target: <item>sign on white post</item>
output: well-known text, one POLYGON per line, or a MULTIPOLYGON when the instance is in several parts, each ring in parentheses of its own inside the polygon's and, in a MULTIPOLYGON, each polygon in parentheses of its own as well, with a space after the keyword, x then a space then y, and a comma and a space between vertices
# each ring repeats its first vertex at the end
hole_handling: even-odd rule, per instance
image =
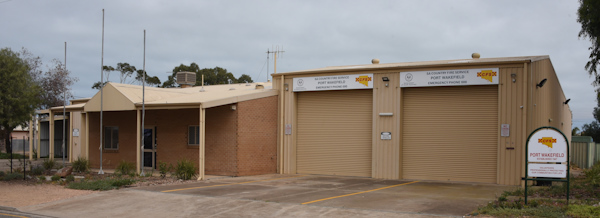
POLYGON ((421 87, 444 86, 454 86, 477 85, 490 85, 499 84, 499 68, 487 68, 483 69, 464 69, 450 70, 426 71, 400 72, 400 87, 421 87))
POLYGON ((528 143, 528 155, 527 153, 528 162, 567 162, 567 143, 564 136, 559 132, 555 130, 551 129, 541 129, 530 136, 528 143))
POLYGON ((293 92, 310 91, 340 90, 361 89, 373 89, 373 74, 357 74, 355 75, 337 75, 329 76, 311 77, 307 77, 293 78, 293 92))

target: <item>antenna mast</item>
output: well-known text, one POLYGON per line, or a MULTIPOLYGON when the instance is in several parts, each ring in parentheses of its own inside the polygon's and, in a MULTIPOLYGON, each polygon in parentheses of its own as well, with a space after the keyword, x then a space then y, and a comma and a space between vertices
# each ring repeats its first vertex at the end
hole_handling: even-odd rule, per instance
POLYGON ((279 46, 276 46, 274 50, 270 51, 268 48, 267 55, 267 81, 269 81, 268 77, 269 73, 269 67, 268 69, 269 63, 269 55, 272 54, 273 54, 274 58, 274 74, 276 74, 277 70, 277 55, 286 51, 283 50, 283 45, 279 51, 279 46))

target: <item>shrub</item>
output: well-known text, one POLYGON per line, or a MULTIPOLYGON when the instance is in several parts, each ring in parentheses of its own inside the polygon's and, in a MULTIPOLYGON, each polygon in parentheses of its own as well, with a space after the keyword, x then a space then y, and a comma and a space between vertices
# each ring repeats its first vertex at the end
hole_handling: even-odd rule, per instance
POLYGON ((52 181, 56 181, 60 180, 61 177, 58 175, 53 175, 51 178, 52 181))
POLYGON ((169 164, 163 161, 159 161, 159 165, 158 167, 161 178, 165 178, 167 173, 171 171, 172 171, 173 166, 171 165, 173 164, 169 164))
POLYGON ((46 176, 42 175, 41 174, 38 178, 39 180, 43 182, 44 181, 46 181, 46 176))
POLYGON ((30 168, 30 171, 32 175, 39 175, 43 174, 44 170, 44 167, 40 166, 41 165, 37 165, 35 166, 30 168))
POLYGON ((73 182, 75 179, 76 178, 72 175, 68 175, 66 178, 66 182, 73 182))
POLYGON ((122 175, 129 175, 134 174, 135 176, 135 164, 124 160, 122 160, 117 166, 114 172, 122 175))
POLYGON ((4 171, 0 171, 0 177, 4 177, 6 173, 4 171))
POLYGON ((50 170, 54 168, 56 164, 54 160, 46 159, 43 162, 43 166, 45 170, 50 170))
POLYGON ((3 178, 4 181, 8 181, 17 179, 21 178, 21 179, 23 178, 23 174, 21 173, 13 172, 15 173, 9 173, 4 175, 3 178))
POLYGON ((67 186, 67 188, 83 190, 99 190, 101 191, 106 190, 117 189, 123 186, 125 186, 130 185, 135 183, 135 180, 131 179, 123 178, 114 178, 112 179, 106 179, 90 181, 86 181, 69 183, 67 186))
POLYGON ((175 176, 179 179, 187 180, 191 179, 197 175, 197 171, 198 171, 197 167, 195 167, 194 163, 188 159, 183 159, 178 161, 176 166, 175 169, 175 176))
POLYGON ((593 186, 595 187, 599 187, 600 185, 600 161, 593 166, 593 167, 589 169, 584 171, 585 176, 586 178, 586 182, 587 182, 593 186))
POLYGON ((88 171, 90 167, 90 163, 88 159, 84 157, 78 157, 77 160, 76 160, 72 163, 73 171, 78 172, 86 172, 88 171))

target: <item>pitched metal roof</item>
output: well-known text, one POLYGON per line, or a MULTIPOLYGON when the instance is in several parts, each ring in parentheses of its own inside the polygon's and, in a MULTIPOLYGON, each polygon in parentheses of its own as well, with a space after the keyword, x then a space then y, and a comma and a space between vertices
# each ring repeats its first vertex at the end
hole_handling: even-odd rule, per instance
POLYGON ((458 66, 473 65, 506 63, 525 62, 533 62, 546 59, 550 59, 548 55, 544 55, 540 56, 533 56, 511 57, 489 58, 467 59, 448 60, 430 61, 411 62, 376 64, 355 65, 341 66, 335 66, 305 70, 295 71, 272 74, 274 76, 285 75, 306 74, 317 73, 332 72, 353 71, 376 70, 392 69, 413 68, 429 67, 448 66, 458 66))
MULTIPOLYGON (((199 107, 208 108, 248 100, 277 95, 277 91, 272 89, 272 83, 229 84, 192 87, 188 88, 167 88, 145 87, 145 107, 150 108, 154 107, 167 108, 199 107), (261 85, 264 89, 256 89, 257 85, 261 85)), ((103 110, 110 111, 116 111, 135 110, 142 107, 142 86, 136 85, 113 83, 108 83, 103 89, 103 110)), ((84 107, 84 111, 100 111, 100 92, 99 92, 87 102, 84 107)))

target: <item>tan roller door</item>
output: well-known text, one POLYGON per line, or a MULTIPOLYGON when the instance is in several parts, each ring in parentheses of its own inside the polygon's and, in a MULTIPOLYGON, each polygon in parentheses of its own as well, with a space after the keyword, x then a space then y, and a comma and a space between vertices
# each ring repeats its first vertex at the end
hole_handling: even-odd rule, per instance
POLYGON ((371 177, 372 113, 372 90, 346 90, 342 91, 301 92, 297 94, 298 115, 297 128, 297 173, 304 174, 314 174, 360 176, 371 177))
POLYGON ((456 86, 447 87, 406 88, 402 90, 403 94, 403 122, 402 126, 403 136, 402 140, 403 146, 402 162, 403 166, 403 178, 421 180, 467 181, 476 182, 496 183, 497 167, 498 125, 498 86, 456 86))

